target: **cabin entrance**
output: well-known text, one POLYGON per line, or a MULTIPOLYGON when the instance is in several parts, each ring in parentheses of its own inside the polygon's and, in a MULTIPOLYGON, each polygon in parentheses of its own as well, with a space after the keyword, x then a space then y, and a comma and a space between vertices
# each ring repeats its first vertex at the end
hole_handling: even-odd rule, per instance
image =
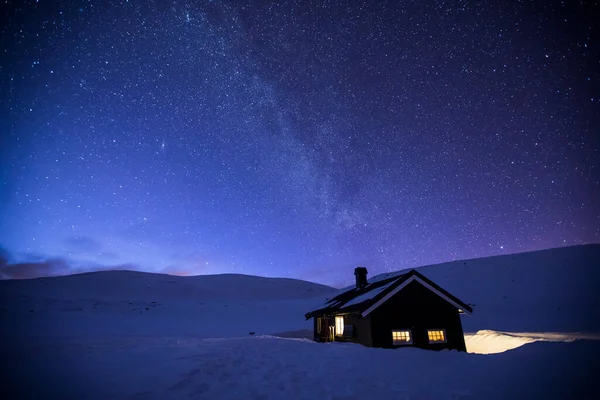
POLYGON ((334 318, 330 317, 317 317, 317 340, 320 342, 333 342, 335 339, 335 322, 334 318))

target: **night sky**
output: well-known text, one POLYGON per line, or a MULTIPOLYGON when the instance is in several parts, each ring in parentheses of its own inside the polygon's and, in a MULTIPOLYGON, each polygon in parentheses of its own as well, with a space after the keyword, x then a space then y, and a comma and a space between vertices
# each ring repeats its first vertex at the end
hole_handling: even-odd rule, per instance
POLYGON ((525 1, 229 1, 8 1, 2 4, 0 87, 0 227, 1 267, 6 276, 21 277, 115 268, 182 274, 238 273, 299 278, 335 285, 353 281, 353 267, 365 265, 371 274, 434 263, 600 241, 600 41, 596 19, 599 7, 591 2, 525 1))

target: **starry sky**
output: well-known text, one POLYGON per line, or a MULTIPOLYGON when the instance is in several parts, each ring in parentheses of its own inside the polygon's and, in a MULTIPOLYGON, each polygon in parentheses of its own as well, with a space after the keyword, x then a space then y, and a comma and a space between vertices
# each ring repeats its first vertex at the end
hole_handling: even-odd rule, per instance
POLYGON ((599 6, 586 1, 277 1, 8 1, 2 4, 0 79, 0 266, 6 277, 25 277, 114 268, 181 274, 238 273, 306 279, 336 286, 353 281, 353 267, 367 266, 369 275, 432 263, 600 241, 600 45, 596 18, 599 6))

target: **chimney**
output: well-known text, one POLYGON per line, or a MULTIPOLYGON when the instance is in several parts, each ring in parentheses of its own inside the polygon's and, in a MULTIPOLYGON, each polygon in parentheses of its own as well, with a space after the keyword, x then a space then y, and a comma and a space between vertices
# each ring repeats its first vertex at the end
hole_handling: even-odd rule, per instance
POLYGON ((361 289, 367 286, 368 282, 367 281, 367 269, 364 267, 356 267, 354 273, 356 280, 356 289, 361 289))

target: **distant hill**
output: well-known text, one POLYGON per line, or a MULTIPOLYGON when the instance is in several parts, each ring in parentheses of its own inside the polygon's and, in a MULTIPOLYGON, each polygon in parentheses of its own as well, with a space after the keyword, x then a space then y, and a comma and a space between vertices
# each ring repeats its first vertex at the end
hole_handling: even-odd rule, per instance
POLYGON ((196 276, 179 276, 122 270, 111 270, 70 275, 22 280, 8 280, 0 281, 0 289, 5 296, 13 296, 26 295, 31 297, 91 299, 106 301, 122 300, 139 301, 157 301, 161 300, 177 301, 268 300, 284 300, 299 299, 327 294, 335 289, 321 284, 301 280, 284 278, 270 278, 238 274, 200 275, 196 276))
POLYGON ((130 271, 102 271, 58 277, 0 281, 0 337, 15 337, 137 335, 169 335, 203 337, 247 336, 251 332, 258 334, 288 332, 312 327, 312 321, 305 321, 304 314, 334 289, 320 284, 300 280, 283 278, 269 278, 236 274, 208 275, 186 277, 130 271))
MULTIPOLYGON (((0 336, 27 337, 31 336, 124 335, 169 335, 203 337, 247 336, 251 332, 258 334, 285 333, 290 336, 311 336, 313 320, 305 321, 304 314, 322 304, 324 298, 332 296, 337 290, 326 286, 301 280, 229 274, 185 277, 129 271, 105 271, 58 277, 23 280, 0 281, 0 336)), ((581 332, 600 333, 600 291, 597 287, 600 276, 600 245, 588 245, 445 263, 417 268, 420 272, 474 307, 474 315, 462 317, 465 333, 482 330, 517 332, 581 332)), ((368 280, 382 279, 394 274, 381 274, 368 280)))

